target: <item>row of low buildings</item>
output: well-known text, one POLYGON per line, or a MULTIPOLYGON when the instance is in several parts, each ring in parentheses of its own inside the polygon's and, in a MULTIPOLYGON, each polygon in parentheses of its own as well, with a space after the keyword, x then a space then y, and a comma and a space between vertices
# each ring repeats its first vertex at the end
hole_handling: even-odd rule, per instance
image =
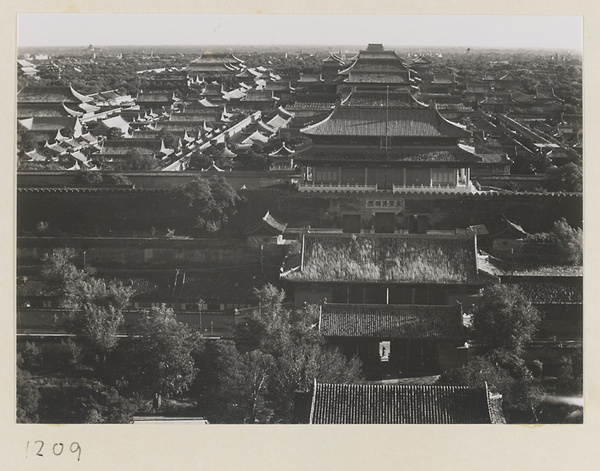
MULTIPOLYGON (((549 265, 516 268, 514 264, 501 258, 504 244, 515 246, 522 236, 510 230, 512 222, 505 222, 506 230, 497 231, 481 250, 477 243, 487 231, 475 226, 462 233, 435 231, 425 234, 347 233, 331 230, 289 228, 268 213, 259 221, 246 229, 246 241, 236 239, 215 241, 154 239, 143 240, 80 238, 42 241, 35 238, 20 238, 18 244, 18 265, 35 266, 48 251, 69 244, 85 255, 76 263, 87 263, 120 278, 119 270, 126 269, 135 275, 122 281, 134 283, 138 290, 133 307, 144 308, 166 304, 194 325, 201 321, 201 314, 217 324, 216 334, 227 337, 232 335, 231 327, 254 310, 249 308, 251 287, 264 282, 281 283, 296 309, 310 304, 320 306, 318 328, 329 341, 349 356, 359 355, 371 379, 437 373, 461 363, 468 356, 469 317, 485 286, 499 282, 519 285, 545 316, 535 341, 546 342, 554 348, 580 346, 583 333, 583 288, 581 267, 549 265), (148 278, 143 272, 149 268, 163 270, 163 275, 148 278), (252 267, 264 267, 258 281, 252 267), (227 287, 228 282, 236 284, 235 296, 227 287), (201 272, 212 266, 208 280, 201 272)), ((58 309, 56 301, 46 295, 35 276, 21 280, 18 292, 19 305, 23 312, 22 334, 44 326, 27 323, 28 309, 36 316, 39 309, 58 309)), ((61 331, 61 322, 45 326, 61 331)))

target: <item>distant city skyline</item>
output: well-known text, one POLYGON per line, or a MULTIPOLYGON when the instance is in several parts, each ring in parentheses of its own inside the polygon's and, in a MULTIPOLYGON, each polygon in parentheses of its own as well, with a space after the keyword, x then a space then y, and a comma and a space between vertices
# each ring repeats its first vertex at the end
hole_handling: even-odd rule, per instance
POLYGON ((575 52, 582 52, 582 18, 578 16, 440 15, 279 15, 117 14, 36 14, 18 14, 18 47, 83 46, 131 46, 246 45, 250 46, 277 45, 365 45, 369 43, 382 43, 386 46, 425 47, 518 48, 566 49, 575 52))

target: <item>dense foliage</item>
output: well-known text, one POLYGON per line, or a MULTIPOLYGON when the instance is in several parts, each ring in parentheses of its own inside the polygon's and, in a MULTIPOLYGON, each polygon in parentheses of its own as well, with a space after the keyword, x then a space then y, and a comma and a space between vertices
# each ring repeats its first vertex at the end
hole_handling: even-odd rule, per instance
POLYGON ((90 271, 78 269, 71 261, 75 255, 74 251, 65 250, 63 251, 53 251, 46 259, 42 274, 50 293, 54 293, 60 300, 60 306, 71 314, 71 323, 74 331, 82 341, 89 343, 91 349, 105 358, 106 354, 117 345, 117 333, 123 322, 123 310, 128 304, 133 293, 132 289, 114 281, 95 278, 90 271))
POLYGON ((583 261, 583 230, 580 228, 571 228, 564 218, 562 218, 553 224, 552 232, 557 241, 556 244, 558 248, 559 255, 564 263, 575 265, 581 265, 583 261))
POLYGON ((583 192, 583 167, 578 163, 570 162, 562 166, 553 167, 548 170, 547 174, 547 178, 544 183, 545 188, 550 191, 583 192))
POLYGON ((440 377, 439 384, 461 385, 481 387, 486 384, 491 391, 502 395, 504 414, 508 423, 530 423, 537 422, 550 423, 565 420, 566 414, 558 415, 555 409, 548 408, 548 397, 567 394, 582 394, 582 384, 581 357, 577 358, 577 352, 564 356, 555 377, 545 378, 543 374, 544 365, 541 361, 535 360, 527 364, 525 357, 525 345, 532 337, 540 320, 540 315, 530 302, 517 288, 504 285, 493 285, 485 288, 483 300, 474 313, 473 338, 479 342, 476 352, 465 365, 445 372, 440 377))
POLYGON ((362 379, 361 367, 359 359, 347 360, 343 355, 325 346, 323 338, 316 328, 318 317, 311 309, 293 311, 286 308, 283 303, 285 293, 270 285, 266 285, 255 293, 261 306, 237 326, 237 333, 241 347, 246 353, 241 353, 228 342, 212 342, 205 347, 200 364, 198 393, 200 402, 211 422, 240 423, 291 423, 294 410, 294 392, 299 391, 308 391, 315 378, 322 382, 356 382, 362 379))
POLYGON ((218 231, 229 219, 235 212, 235 207, 240 198, 233 187, 222 177, 217 176, 213 176, 207 179, 200 177, 195 178, 181 188, 180 193, 186 209, 194 222, 195 227, 201 231, 211 233, 218 231))
POLYGON ((506 349, 518 354, 522 353, 524 346, 532 337, 536 330, 540 320, 540 315, 529 299, 525 297, 516 285, 495 284, 485 288, 481 303, 477 307, 473 316, 474 340, 490 349, 506 349))
POLYGON ((198 342, 198 337, 184 324, 177 321, 173 310, 162 307, 153 309, 142 314, 138 322, 131 327, 132 338, 122 353, 125 366, 124 372, 128 383, 128 389, 137 393, 154 398, 155 409, 160 408, 162 396, 177 396, 188 389, 196 374, 192 353, 198 342))

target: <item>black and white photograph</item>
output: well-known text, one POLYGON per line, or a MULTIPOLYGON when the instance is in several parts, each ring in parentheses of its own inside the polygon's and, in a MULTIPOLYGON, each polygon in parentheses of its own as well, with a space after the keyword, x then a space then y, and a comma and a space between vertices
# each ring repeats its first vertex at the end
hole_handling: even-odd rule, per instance
POLYGON ((346 18, 349 28, 335 28, 337 44, 304 44, 292 32, 278 45, 266 42, 288 19, 236 16, 168 18, 138 15, 20 15, 17 105, 17 421, 28 423, 134 423, 146 421, 188 421, 206 424, 371 424, 582 423, 582 369, 582 31, 579 17, 455 17, 385 18, 384 24, 406 25, 424 36, 407 38, 403 27, 376 33, 389 42, 353 44, 352 23, 380 23, 371 17, 346 18), (167 33, 193 22, 202 25, 195 44, 152 44, 157 20, 167 33), (505 34, 470 43, 461 31, 471 23, 496 29, 511 24, 505 34), (256 44, 226 44, 231 30, 258 28, 256 44), (119 33, 72 34, 100 23, 130 24, 119 33), (421 46, 436 23, 446 23, 448 42, 421 46), (523 20, 537 33, 530 46, 514 36, 523 20), (560 36, 551 35, 557 23, 566 24, 560 36))
MULTIPOLYGON (((14 153, 15 250, 12 259, 14 338, 14 424, 89 426, 119 424, 118 433, 151 428, 158 437, 179 425, 194 433, 229 430, 296 430, 373 430, 362 426, 401 426, 404 434, 425 424, 438 435, 456 425, 498 425, 477 428, 479 434, 516 425, 585 427, 584 401, 584 19, 581 15, 403 14, 219 14, 66 12, 21 12, 16 16, 14 153)), ((24 456, 31 462, 47 453, 57 462, 79 462, 87 451, 78 440, 47 441, 32 433, 24 456)))

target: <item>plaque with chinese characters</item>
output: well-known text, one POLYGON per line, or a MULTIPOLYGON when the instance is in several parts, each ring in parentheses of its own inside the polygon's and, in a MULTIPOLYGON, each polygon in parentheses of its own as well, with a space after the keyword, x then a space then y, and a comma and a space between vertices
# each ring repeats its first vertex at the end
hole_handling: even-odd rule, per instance
POLYGON ((404 200, 400 199, 396 200, 390 199, 366 199, 366 208, 371 209, 386 209, 398 211, 404 211, 404 200))

